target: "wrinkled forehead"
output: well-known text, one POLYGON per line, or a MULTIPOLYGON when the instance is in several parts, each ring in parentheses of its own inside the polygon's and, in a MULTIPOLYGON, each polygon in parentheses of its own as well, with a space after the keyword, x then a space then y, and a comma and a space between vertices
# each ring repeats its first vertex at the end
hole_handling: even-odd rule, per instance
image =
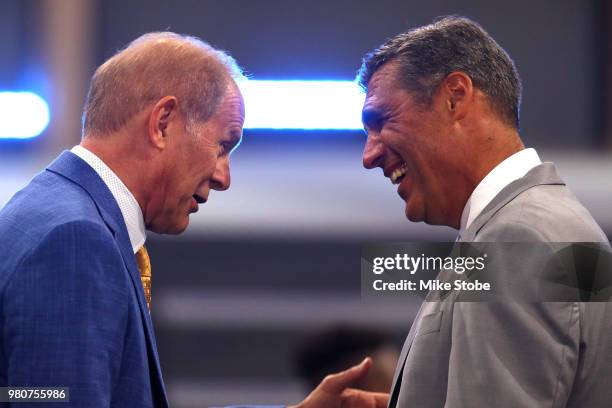
POLYGON ((220 108, 220 113, 227 115, 232 122, 240 121, 240 127, 243 124, 245 115, 245 105, 243 96, 238 86, 234 80, 228 80, 226 91, 220 108))
POLYGON ((368 83, 366 98, 375 96, 386 93, 399 86, 398 80, 399 68, 397 62, 392 61, 383 65, 375 71, 368 83))
POLYGON ((384 65, 375 72, 369 81, 366 96, 362 110, 362 122, 367 126, 368 118, 372 116, 380 116, 385 109, 395 93, 395 91, 398 87, 396 72, 396 68, 389 63, 384 65))

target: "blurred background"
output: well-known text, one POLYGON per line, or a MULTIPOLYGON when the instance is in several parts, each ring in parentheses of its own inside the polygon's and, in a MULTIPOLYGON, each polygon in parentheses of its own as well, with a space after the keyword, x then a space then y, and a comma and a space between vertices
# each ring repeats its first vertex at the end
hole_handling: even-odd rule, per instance
MULTIPOLYGON (((192 215, 189 230, 178 238, 149 234, 147 242, 153 265, 153 310, 163 370, 172 406, 179 407, 250 403, 297 403, 321 373, 351 364, 365 354, 377 356, 381 370, 395 358, 418 307, 419 298, 398 305, 385 301, 373 303, 360 300, 360 243, 378 241, 452 241, 456 236, 452 229, 410 223, 404 218, 403 203, 379 171, 365 171, 360 164, 365 135, 359 129, 313 130, 245 129, 243 144, 232 156, 232 188, 222 194, 215 192, 197 214, 192 215)), ((563 178, 608 234, 612 234, 612 7, 607 0, 579 1, 516 0, 512 2, 379 0, 375 1, 222 1, 104 0, 0 0, 0 207, 60 152, 80 142, 80 113, 93 69, 144 32, 168 30, 193 35, 230 52, 255 80, 353 80, 362 56, 388 38, 408 28, 429 23, 439 15, 461 14, 479 21, 513 57, 523 80, 522 135, 526 144, 537 148, 543 160, 556 162, 563 178), (32 93, 26 107, 39 106, 37 113, 23 113, 16 124, 36 129, 17 139, 1 126, 16 119, 13 101, 7 110, 6 92, 32 93)))

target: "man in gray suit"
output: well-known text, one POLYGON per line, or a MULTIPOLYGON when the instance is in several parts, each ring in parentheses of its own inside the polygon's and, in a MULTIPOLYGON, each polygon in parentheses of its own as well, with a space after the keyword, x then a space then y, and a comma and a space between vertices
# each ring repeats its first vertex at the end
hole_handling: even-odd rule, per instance
MULTIPOLYGON (((364 166, 369 169, 380 167, 404 199, 406 216, 411 220, 452 227, 459 230, 459 240, 466 242, 597 242, 608 248, 607 238, 587 211, 578 201, 558 175, 553 163, 542 163, 535 150, 525 148, 518 133, 521 86, 516 68, 507 53, 476 23, 461 17, 446 17, 432 24, 399 34, 365 57, 358 78, 367 95, 363 110, 363 123, 368 135, 363 157, 364 166)), ((390 407, 448 408, 473 407, 612 407, 612 388, 607 384, 612 376, 612 308, 610 303, 553 302, 456 302, 457 294, 452 292, 440 301, 423 303, 403 347, 391 393, 390 407)))

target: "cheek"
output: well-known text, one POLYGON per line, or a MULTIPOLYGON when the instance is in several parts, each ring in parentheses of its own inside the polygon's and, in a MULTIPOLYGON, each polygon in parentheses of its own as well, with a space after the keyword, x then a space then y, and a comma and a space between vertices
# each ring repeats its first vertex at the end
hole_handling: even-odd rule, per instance
POLYGON ((389 124, 385 126, 380 135, 382 143, 395 155, 400 156, 404 161, 408 162, 413 160, 414 150, 416 147, 416 142, 413 137, 410 128, 396 124, 389 124))
POLYGON ((201 155, 196 159, 192 157, 188 160, 185 161, 185 165, 183 167, 183 171, 177 176, 175 189, 183 189, 182 194, 193 194, 198 186, 206 180, 210 178, 214 170, 214 163, 209 154, 201 155), (193 191, 185 191, 187 190, 195 190, 193 191))
POLYGON ((164 214, 172 214, 176 212, 182 212, 184 207, 189 201, 193 193, 193 178, 188 169, 178 169, 173 175, 174 176, 166 178, 164 183, 160 183, 157 187, 158 195, 160 198, 159 205, 164 214))
POLYGON ((204 169, 204 174, 206 175, 207 179, 210 179, 213 175, 216 169, 217 163, 216 157, 215 159, 210 161, 210 162, 204 169))
POLYGON ((218 158, 217 152, 215 151, 209 150, 199 156, 199 159, 194 167, 195 173, 197 173, 199 177, 205 176, 210 177, 214 172, 218 158))

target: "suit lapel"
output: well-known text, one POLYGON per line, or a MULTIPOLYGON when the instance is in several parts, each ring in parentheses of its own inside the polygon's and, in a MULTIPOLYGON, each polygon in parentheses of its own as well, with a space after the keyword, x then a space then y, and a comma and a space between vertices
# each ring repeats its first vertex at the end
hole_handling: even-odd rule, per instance
POLYGON ((404 343, 398 360, 398 364, 395 371, 392 384, 392 390, 394 390, 396 386, 401 373, 409 350, 416 333, 417 329, 417 322, 421 316, 421 312, 426 302, 423 302, 420 307, 414 319, 409 332, 404 343))
POLYGON ((403 372, 412 344, 418 332, 421 319, 421 317, 434 312, 437 308, 437 302, 430 302, 425 298, 413 322, 402 349, 394 375, 390 395, 388 407, 393 408, 396 406, 399 394, 403 372))
POLYGON ((493 199, 478 216, 463 235, 460 239, 465 242, 472 242, 477 234, 492 217, 502 208, 523 192, 537 185, 566 185, 559 176, 553 163, 547 162, 533 168, 523 177, 514 181, 507 186, 497 195, 493 199))
POLYGON ((138 302, 142 319, 144 323, 146 341, 151 369, 155 371, 151 376, 151 380, 156 382, 157 388, 162 393, 154 397, 167 406, 167 401, 159 360, 150 314, 145 299, 139 272, 123 216, 113 195, 99 176, 87 163, 71 152, 64 151, 55 161, 48 166, 47 170, 64 177, 81 186, 91 197, 98 209, 102 217, 113 233, 120 249, 123 260, 131 279, 138 302))
POLYGON ((397 400, 397 394, 399 390, 401 379, 405 362, 413 340, 416 334, 417 330, 417 323, 422 315, 422 311, 426 303, 425 304, 425 300, 421 305, 414 319, 409 332, 403 345, 398 362, 394 375, 391 390, 391 397, 389 401, 389 407, 394 407, 397 400))

